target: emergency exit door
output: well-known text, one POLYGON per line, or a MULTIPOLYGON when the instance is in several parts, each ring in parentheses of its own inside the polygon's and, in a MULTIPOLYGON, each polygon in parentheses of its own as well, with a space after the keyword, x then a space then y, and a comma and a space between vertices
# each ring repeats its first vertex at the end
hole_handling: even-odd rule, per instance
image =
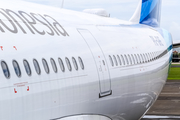
POLYGON ((102 50, 98 43, 94 37, 88 30, 84 30, 78 29, 79 32, 85 41, 91 51, 92 54, 95 62, 96 64, 97 69, 99 78, 100 88, 100 92, 99 96, 100 98, 106 96, 110 95, 112 94, 111 87, 111 82, 110 78, 109 71, 107 64, 107 62, 104 55, 102 50))

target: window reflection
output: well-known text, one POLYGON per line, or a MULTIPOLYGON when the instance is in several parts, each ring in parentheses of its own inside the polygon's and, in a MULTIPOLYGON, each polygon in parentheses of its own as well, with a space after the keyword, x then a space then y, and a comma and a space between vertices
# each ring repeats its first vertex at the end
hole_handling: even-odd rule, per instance
POLYGON ((19 78, 21 76, 21 72, 18 64, 14 59, 13 61, 13 66, 16 74, 19 78))
POLYGON ((23 61, 26 72, 28 75, 31 75, 31 70, 29 64, 27 60, 25 60, 23 61))
POLYGON ((1 63, 1 64, 3 72, 6 78, 9 78, 10 77, 10 73, 7 65, 3 60, 1 63))

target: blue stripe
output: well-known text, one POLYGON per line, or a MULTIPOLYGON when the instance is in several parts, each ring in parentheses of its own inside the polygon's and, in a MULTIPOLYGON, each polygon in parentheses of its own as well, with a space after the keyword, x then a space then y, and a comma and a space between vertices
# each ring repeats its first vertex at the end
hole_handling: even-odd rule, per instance
POLYGON ((142 4, 143 3, 149 0, 142 0, 142 4))
POLYGON ((141 15, 139 23, 142 24, 148 25, 154 27, 159 27, 160 19, 160 13, 161 9, 160 11, 161 4, 161 0, 142 0, 141 13, 141 15))
POLYGON ((168 50, 168 52, 172 50, 174 48, 172 47, 174 46, 170 45, 167 50, 168 50))
POLYGON ((142 3, 141 14, 140 22, 142 22, 150 13, 153 14, 151 13, 157 4, 158 0, 147 0, 147 2, 142 3))
MULTIPOLYGON (((171 54, 170 52, 169 63, 171 63, 173 56, 172 52, 171 54)), ((167 50, 168 50, 169 53, 173 48, 173 47, 174 46, 170 45, 167 50)))

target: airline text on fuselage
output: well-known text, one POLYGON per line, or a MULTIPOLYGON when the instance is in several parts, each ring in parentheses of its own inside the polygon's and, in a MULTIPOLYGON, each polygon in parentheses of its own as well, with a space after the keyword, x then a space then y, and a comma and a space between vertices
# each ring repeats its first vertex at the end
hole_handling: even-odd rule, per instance
POLYGON ((59 35, 65 36, 69 36, 69 35, 63 27, 52 17, 48 15, 44 15, 32 13, 29 14, 23 11, 18 11, 18 13, 15 12, 9 9, 0 9, 1 10, 0 13, 3 17, 8 20, 2 20, 0 16, 0 31, 4 33, 5 33, 5 29, 9 31, 10 32, 17 34, 18 32, 18 28, 25 34, 27 34, 26 30, 22 27, 25 26, 26 26, 29 31, 33 34, 39 33, 37 34, 43 35, 47 34, 52 36, 56 35, 61 36, 59 35), (43 27, 39 27, 37 26, 39 21, 40 24, 39 25, 42 26, 46 27, 46 31, 41 28, 43 27), (11 24, 6 24, 6 22, 7 21, 11 24), (25 25, 22 25, 23 24, 25 25), (39 30, 40 29, 42 30, 39 30))

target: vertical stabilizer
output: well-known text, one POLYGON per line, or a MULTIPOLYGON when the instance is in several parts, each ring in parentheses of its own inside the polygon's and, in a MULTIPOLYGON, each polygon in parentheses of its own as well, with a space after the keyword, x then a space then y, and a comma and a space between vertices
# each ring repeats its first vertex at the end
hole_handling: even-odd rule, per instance
POLYGON ((131 22, 143 24, 148 25, 154 27, 159 27, 160 25, 161 9, 161 2, 162 4, 161 0, 140 0, 138 7, 135 12, 131 19, 130 20, 131 22))

